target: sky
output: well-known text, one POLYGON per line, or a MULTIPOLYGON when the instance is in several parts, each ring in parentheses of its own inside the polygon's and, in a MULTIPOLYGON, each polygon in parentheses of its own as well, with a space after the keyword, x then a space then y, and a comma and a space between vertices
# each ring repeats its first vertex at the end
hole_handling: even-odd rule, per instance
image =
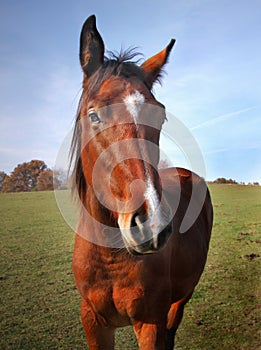
POLYGON ((81 90, 82 75, 78 56, 80 31, 83 23, 89 15, 96 14, 97 25, 108 50, 117 50, 135 46, 148 58, 164 48, 172 37, 176 39, 162 82, 154 87, 154 93, 157 99, 164 104, 170 116, 164 132, 169 134, 163 142, 166 152, 176 166, 183 166, 184 162, 175 149, 175 129, 172 125, 171 114, 181 121, 196 141, 204 158, 206 180, 213 180, 219 177, 232 178, 239 182, 261 182, 261 139, 260 135, 261 115, 261 47, 260 43, 261 25, 261 1, 195 0, 129 1, 47 0, 43 2, 36 0, 13 0, 0 2, 0 170, 10 173, 17 164, 35 159, 41 159, 50 167, 54 166, 58 151, 65 137, 72 127, 81 90))

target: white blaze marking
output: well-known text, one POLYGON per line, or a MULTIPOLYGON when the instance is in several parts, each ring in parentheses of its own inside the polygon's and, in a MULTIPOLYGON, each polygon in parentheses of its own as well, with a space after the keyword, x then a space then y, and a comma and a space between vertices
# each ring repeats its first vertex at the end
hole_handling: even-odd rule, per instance
MULTIPOLYGON (((144 195, 146 200, 148 201, 148 203, 151 213, 151 217, 156 212, 160 204, 158 194, 150 178, 148 178, 147 181, 147 188, 144 195)), ((154 249, 158 247, 158 232, 157 232, 155 233, 154 233, 152 238, 153 240, 154 249)), ((154 222, 154 226, 155 224, 157 228, 158 227, 160 226, 160 216, 159 218, 157 213, 157 216, 152 219, 154 222)), ((153 228, 152 231, 153 233, 153 228)))
POLYGON ((128 111, 132 116, 134 119, 135 123, 137 122, 137 118, 140 111, 142 105, 145 101, 145 99, 144 97, 139 91, 135 90, 135 92, 129 95, 124 98, 124 102, 128 111))
POLYGON ((145 195, 145 199, 148 201, 149 207, 153 215, 154 211, 155 212, 159 205, 159 200, 158 195, 154 186, 151 181, 151 179, 148 179, 147 182, 147 188, 144 195, 145 195))

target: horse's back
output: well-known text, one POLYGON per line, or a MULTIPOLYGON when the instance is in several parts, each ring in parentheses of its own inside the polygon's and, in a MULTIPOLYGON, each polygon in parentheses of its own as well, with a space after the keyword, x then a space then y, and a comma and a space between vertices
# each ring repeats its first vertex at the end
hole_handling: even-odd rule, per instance
POLYGON ((171 257, 171 277, 173 289, 172 296, 173 301, 179 300, 187 296, 192 293, 203 271, 206 262, 212 226, 213 216, 212 204, 207 186, 203 179, 191 171, 181 168, 168 168, 159 170, 164 194, 170 207, 174 208, 173 227, 173 234, 169 240, 168 247, 171 257))

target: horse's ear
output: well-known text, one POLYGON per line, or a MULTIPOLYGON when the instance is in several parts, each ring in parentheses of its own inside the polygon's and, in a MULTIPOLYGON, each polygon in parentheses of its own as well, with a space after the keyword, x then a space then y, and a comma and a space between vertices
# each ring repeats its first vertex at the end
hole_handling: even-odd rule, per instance
POLYGON ((80 60, 81 66, 87 78, 101 66, 104 60, 104 44, 101 36, 98 31, 96 27, 96 19, 95 15, 91 15, 85 22, 82 28, 80 39, 80 60))
POLYGON ((171 50, 175 43, 175 39, 171 39, 171 40, 167 47, 160 52, 145 61, 141 66, 141 68, 146 72, 147 76, 148 83, 150 87, 150 89, 157 78, 158 78, 161 72, 162 67, 166 64, 171 50))

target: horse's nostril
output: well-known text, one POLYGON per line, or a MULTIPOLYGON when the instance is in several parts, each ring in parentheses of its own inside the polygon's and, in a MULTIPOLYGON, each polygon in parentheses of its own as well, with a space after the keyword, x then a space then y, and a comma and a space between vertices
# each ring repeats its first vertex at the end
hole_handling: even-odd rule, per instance
POLYGON ((133 227, 137 226, 141 227, 142 223, 143 225, 147 219, 147 216, 141 212, 137 211, 139 212, 134 213, 131 220, 131 227, 133 227))
POLYGON ((137 226, 137 220, 139 219, 137 219, 139 215, 140 214, 136 213, 132 216, 131 223, 131 227, 133 227, 137 226))

